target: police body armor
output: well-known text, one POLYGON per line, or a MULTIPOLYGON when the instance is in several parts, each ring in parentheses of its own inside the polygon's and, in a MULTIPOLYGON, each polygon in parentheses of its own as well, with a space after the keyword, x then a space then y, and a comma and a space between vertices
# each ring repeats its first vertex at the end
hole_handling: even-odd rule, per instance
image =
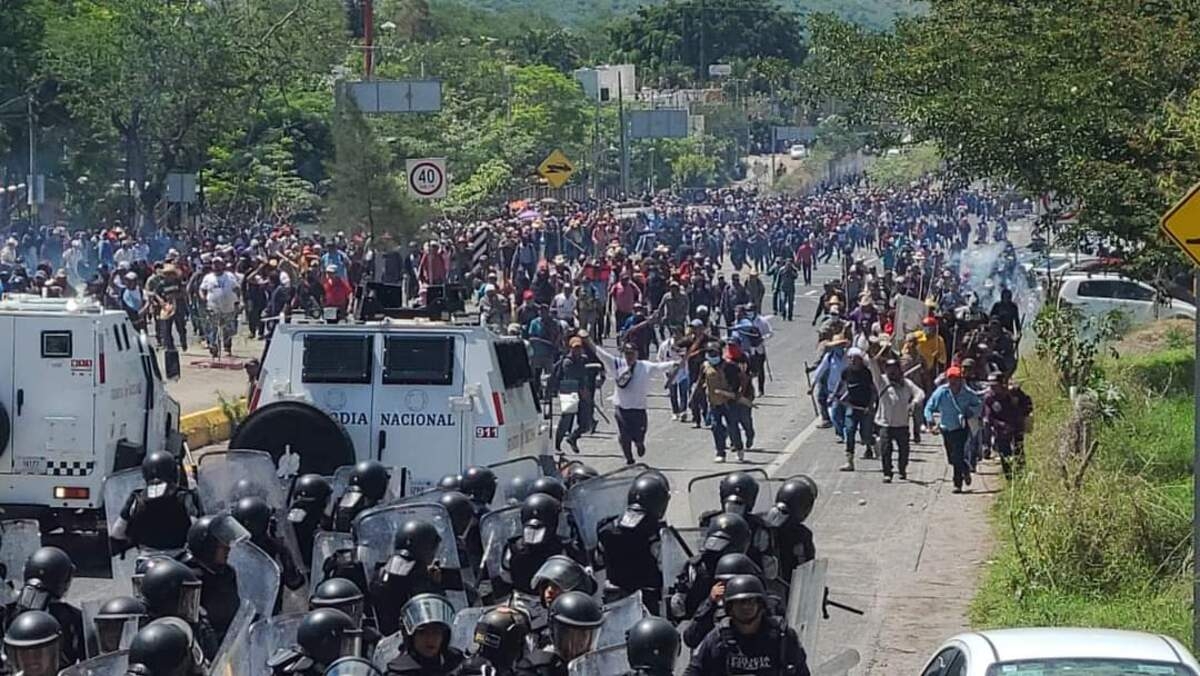
MULTIPOLYGON (((762 569, 764 580, 773 580, 779 578, 779 562, 772 545, 771 536, 771 530, 766 524, 760 515, 751 513, 740 514, 750 527, 750 543, 747 555, 762 569)), ((713 510, 702 515, 700 519, 700 526, 705 529, 714 517, 724 512, 720 510, 713 510)))
MULTIPOLYGON (((598 528, 598 538, 605 555, 604 565, 607 572, 607 581, 626 595, 642 590, 644 604, 653 611, 659 607, 662 593, 662 577, 659 571, 659 558, 661 550, 660 530, 666 524, 646 518, 634 528, 625 528, 620 525, 622 516, 613 516, 602 520, 598 528)), ((617 600, 606 596, 605 602, 617 600)))
POLYGON ((788 628, 779 617, 765 615, 759 633, 751 637, 744 637, 740 640, 729 619, 723 620, 717 627, 724 657, 724 673, 741 676, 794 676, 800 672, 788 665, 786 652, 788 635, 788 628), (752 652, 746 653, 747 647, 752 652))
POLYGON ((586 562, 583 554, 574 546, 565 542, 555 534, 547 534, 543 542, 535 545, 527 543, 521 535, 509 539, 506 545, 503 564, 503 569, 508 573, 512 589, 527 594, 534 594, 531 580, 548 558, 557 555, 565 555, 581 563, 586 562))
POLYGON ((129 496, 121 515, 126 521, 126 539, 135 545, 159 550, 178 549, 184 547, 188 530, 192 523, 189 502, 195 500, 190 492, 179 489, 155 499, 148 498, 144 489, 139 489, 129 496))

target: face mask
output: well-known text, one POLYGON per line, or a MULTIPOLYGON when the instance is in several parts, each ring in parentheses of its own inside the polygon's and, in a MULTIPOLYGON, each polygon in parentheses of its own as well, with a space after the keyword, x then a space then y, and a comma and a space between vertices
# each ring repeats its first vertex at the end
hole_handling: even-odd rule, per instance
POLYGON ((523 528, 523 538, 526 543, 535 545, 542 543, 546 536, 547 530, 546 528, 538 527, 531 527, 527 526, 523 528))
POLYGON ((713 366, 720 364, 722 358, 718 356, 707 356, 706 359, 707 363, 713 366))

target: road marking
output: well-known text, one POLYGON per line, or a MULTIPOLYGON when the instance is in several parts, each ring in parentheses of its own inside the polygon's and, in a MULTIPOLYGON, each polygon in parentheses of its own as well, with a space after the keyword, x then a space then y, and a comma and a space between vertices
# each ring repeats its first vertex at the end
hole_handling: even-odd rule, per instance
POLYGON ((780 456, 770 463, 767 469, 767 476, 774 479, 776 474, 782 467, 819 428, 822 420, 820 416, 817 416, 786 446, 780 456))
POLYGON ((804 295, 803 293, 804 297, 811 297, 817 295, 818 291, 817 289, 807 291, 804 295))

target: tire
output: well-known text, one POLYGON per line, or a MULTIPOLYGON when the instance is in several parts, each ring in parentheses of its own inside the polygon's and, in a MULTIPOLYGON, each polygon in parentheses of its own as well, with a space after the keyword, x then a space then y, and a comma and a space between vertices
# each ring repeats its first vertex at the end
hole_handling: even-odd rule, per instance
POLYGON ((356 456, 352 441, 343 426, 324 412, 307 403, 295 401, 278 401, 257 409, 243 420, 230 440, 229 449, 261 450, 270 453, 277 465, 281 456, 289 449, 300 456, 299 474, 315 473, 331 477, 339 466, 355 464, 356 456))

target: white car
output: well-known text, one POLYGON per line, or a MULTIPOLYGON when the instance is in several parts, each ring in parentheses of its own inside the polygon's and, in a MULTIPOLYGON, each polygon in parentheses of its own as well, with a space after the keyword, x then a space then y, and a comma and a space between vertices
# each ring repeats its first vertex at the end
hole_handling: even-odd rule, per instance
POLYGON ((1085 316, 1101 317, 1114 310, 1119 310, 1135 325, 1148 323, 1160 319, 1194 319, 1196 315, 1196 306, 1177 299, 1170 299, 1160 302, 1159 295, 1151 285, 1113 273, 1068 273, 1063 276, 1059 294, 1059 300, 1081 309, 1085 316))
POLYGON ((1071 628, 1027 628, 992 630, 959 634, 942 643, 920 676, 1116 676, 1120 674, 1140 674, 1164 676, 1200 676, 1200 665, 1181 643, 1167 636, 1138 632, 1103 629, 1071 628))
POLYGON ((803 144, 798 144, 790 146, 789 155, 791 159, 802 159, 808 156, 808 148, 803 144))

